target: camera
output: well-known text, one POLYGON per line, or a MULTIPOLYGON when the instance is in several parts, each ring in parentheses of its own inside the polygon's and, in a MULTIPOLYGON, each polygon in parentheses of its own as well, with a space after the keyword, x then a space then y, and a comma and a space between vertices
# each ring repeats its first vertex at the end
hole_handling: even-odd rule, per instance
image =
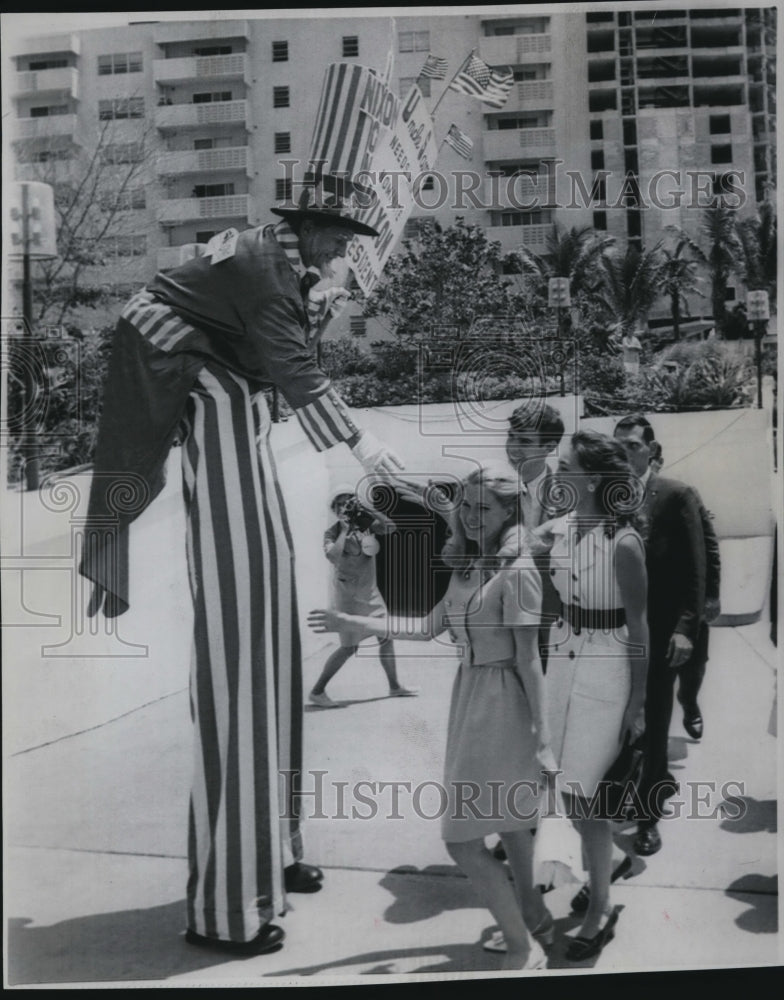
POLYGON ((374 519, 373 515, 365 508, 362 505, 356 497, 353 497, 344 504, 343 513, 347 521, 350 530, 367 531, 373 523, 374 519))

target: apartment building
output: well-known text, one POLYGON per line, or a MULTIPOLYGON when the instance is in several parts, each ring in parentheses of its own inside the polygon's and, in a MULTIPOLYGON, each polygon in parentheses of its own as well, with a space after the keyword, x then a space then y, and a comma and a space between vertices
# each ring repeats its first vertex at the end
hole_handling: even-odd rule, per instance
MULTIPOLYGON (((651 246, 671 223, 698 233, 700 210, 694 203, 696 173, 703 191, 741 186, 748 212, 775 181, 773 9, 612 10, 531 12, 521 5, 517 13, 491 16, 459 12, 427 16, 326 17, 271 19, 165 21, 28 38, 14 51, 8 80, 16 118, 9 130, 17 178, 77 185, 95 151, 123 185, 123 208, 105 235, 106 259, 89 277, 115 287, 140 285, 157 268, 173 267, 214 234, 230 226, 242 229, 270 219, 269 207, 292 197, 290 161, 306 161, 325 72, 332 62, 349 61, 372 67, 404 95, 430 52, 448 60, 446 79, 419 78, 434 115, 438 142, 453 122, 474 141, 470 162, 442 143, 436 168, 449 182, 446 193, 428 179, 406 231, 410 234, 432 217, 447 225, 458 215, 481 226, 508 251, 522 244, 541 251, 554 225, 595 227, 639 246, 651 246), (489 65, 510 65, 516 82, 504 107, 498 111, 445 87, 472 50, 489 65)), ((355 315, 343 324, 362 333, 363 321, 355 315)))

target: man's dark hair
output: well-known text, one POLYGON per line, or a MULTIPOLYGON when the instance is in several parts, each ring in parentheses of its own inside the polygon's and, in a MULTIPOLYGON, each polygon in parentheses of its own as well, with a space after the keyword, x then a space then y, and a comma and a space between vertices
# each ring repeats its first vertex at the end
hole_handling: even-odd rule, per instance
POLYGON ((546 405, 538 413, 528 405, 524 404, 514 410, 509 419, 510 433, 519 433, 533 430, 539 433, 543 442, 548 442, 553 449, 559 444, 565 430, 563 421, 558 411, 550 405, 546 405))
POLYGON ((632 414, 622 418, 615 426, 614 433, 620 429, 625 430, 630 430, 636 427, 641 427, 643 432, 643 439, 649 446, 655 439, 655 434, 652 426, 646 417, 641 414, 632 414))

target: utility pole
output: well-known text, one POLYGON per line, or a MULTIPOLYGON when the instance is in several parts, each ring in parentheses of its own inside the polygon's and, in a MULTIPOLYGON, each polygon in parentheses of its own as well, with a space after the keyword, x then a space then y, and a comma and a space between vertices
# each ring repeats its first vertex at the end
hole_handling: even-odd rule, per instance
POLYGON ((755 359, 757 379, 757 407, 762 409, 762 340, 766 331, 769 317, 769 308, 768 293, 763 290, 755 290, 747 292, 747 317, 754 324, 755 336, 755 359))
POLYGON ((21 411, 20 442, 25 465, 25 485, 28 490, 39 489, 39 464, 36 439, 38 427, 36 416, 36 399, 37 389, 34 371, 35 341, 33 327, 33 308, 32 261, 57 258, 53 187, 42 182, 17 182, 12 185, 9 194, 11 247, 8 258, 22 260, 22 308, 23 328, 21 336, 21 355, 23 371, 23 395, 21 411))

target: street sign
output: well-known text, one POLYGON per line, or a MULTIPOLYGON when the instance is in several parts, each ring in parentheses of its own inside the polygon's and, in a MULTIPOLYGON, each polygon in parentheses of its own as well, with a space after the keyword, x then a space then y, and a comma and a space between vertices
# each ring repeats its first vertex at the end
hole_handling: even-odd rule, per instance
POLYGON ((747 310, 747 319, 750 321, 761 321, 769 319, 769 307, 768 294, 765 290, 748 291, 746 300, 747 310))
POLYGON ((548 290, 548 305, 552 307, 567 307, 571 305, 569 283, 569 279, 565 277, 555 277, 549 279, 548 290))

